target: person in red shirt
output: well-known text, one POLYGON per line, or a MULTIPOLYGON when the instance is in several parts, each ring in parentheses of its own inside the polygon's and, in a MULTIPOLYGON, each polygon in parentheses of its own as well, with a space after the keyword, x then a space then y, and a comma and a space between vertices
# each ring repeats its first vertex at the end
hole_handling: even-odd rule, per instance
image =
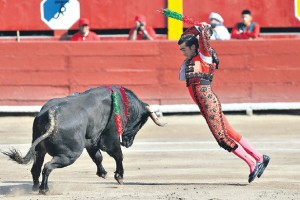
POLYGON ((250 183, 257 177, 261 177, 270 160, 269 156, 260 154, 256 149, 252 147, 250 143, 246 138, 235 131, 230 125, 222 110, 221 104, 218 98, 212 89, 211 84, 213 80, 215 69, 218 69, 219 60, 215 51, 210 45, 210 38, 212 34, 211 26, 204 22, 203 21, 202 26, 195 26, 191 27, 185 31, 178 42, 179 48, 182 53, 186 58, 181 67, 179 75, 180 80, 185 80, 190 94, 195 103, 197 104, 203 117, 204 117, 209 128, 219 145, 221 147, 228 151, 233 153, 248 164, 250 171, 248 182, 250 183))
POLYGON ((97 34, 89 30, 91 28, 89 27, 90 23, 89 20, 86 18, 81 18, 78 22, 79 27, 79 31, 72 36, 70 40, 73 41, 97 41, 101 39, 97 36, 97 34))
POLYGON ((145 16, 141 15, 139 15, 135 17, 135 27, 130 30, 128 39, 131 40, 152 40, 156 39, 156 35, 155 31, 151 26, 147 26, 146 24, 146 20, 145 16))
POLYGON ((260 33, 260 27, 258 23, 254 22, 252 22, 252 18, 251 11, 249 10, 243 10, 241 14, 242 14, 242 18, 243 22, 237 23, 235 27, 232 30, 231 34, 231 38, 236 39, 254 39, 258 37, 260 33))

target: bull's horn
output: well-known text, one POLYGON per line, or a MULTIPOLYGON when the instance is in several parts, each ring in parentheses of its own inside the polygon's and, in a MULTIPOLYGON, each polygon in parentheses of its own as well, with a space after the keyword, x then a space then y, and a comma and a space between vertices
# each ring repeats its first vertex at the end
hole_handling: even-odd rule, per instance
POLYGON ((168 123, 161 123, 158 118, 156 114, 153 112, 149 106, 146 106, 146 108, 149 113, 151 118, 154 122, 156 125, 161 126, 162 126, 162 127, 166 125, 168 123))

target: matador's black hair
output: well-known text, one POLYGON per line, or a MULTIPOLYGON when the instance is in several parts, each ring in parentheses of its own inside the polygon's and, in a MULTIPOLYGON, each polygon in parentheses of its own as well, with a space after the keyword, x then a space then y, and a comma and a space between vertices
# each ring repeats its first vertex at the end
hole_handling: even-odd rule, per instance
POLYGON ((178 45, 182 45, 180 44, 185 43, 187 47, 192 47, 190 46, 195 45, 197 50, 199 47, 198 39, 193 35, 192 34, 189 34, 185 35, 181 36, 181 37, 178 42, 178 45))

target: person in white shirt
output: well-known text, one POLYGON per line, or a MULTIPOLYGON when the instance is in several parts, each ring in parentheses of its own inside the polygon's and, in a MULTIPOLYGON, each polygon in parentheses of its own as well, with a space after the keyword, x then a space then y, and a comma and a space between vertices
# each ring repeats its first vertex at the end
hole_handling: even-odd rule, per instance
POLYGON ((213 33, 210 39, 213 40, 229 40, 230 38, 230 34, 227 28, 223 25, 224 21, 220 14, 213 12, 211 14, 210 12, 209 18, 213 32, 213 33))

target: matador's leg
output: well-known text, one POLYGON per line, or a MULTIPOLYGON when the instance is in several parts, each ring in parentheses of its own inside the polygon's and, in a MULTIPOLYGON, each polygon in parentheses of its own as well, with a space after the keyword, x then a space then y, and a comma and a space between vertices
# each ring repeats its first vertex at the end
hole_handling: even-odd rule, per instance
POLYGON ((190 86, 192 87, 193 95, 199 107, 204 118, 205 118, 208 125, 212 133, 220 146, 230 152, 234 150, 238 147, 237 143, 231 138, 228 136, 224 123, 222 116, 222 112, 220 103, 217 97, 212 91, 210 86, 208 85, 202 85, 197 84, 190 86))
POLYGON ((246 138, 238 133, 232 128, 227 119, 225 115, 223 113, 223 118, 224 122, 228 135, 242 146, 248 154, 249 154, 258 162, 263 162, 263 155, 258 152, 250 143, 246 138))
MULTIPOLYGON (((242 136, 243 135, 241 135, 234 130, 229 123, 225 115, 224 114, 223 112, 222 115, 223 120, 227 133, 231 139, 236 140, 234 141, 239 142, 241 140, 242 136)), ((190 95, 195 103, 198 104, 196 101, 196 100, 193 93, 192 87, 188 87, 190 95)))
POLYGON ((245 150, 240 144, 235 142, 233 139, 228 136, 226 127, 225 127, 223 119, 223 115, 220 103, 216 95, 214 94, 209 85, 200 85, 196 84, 191 86, 193 92, 194 98, 199 107, 204 118, 205 118, 210 129, 220 146, 229 151, 234 153, 237 156, 242 159, 249 165, 250 171, 248 182, 252 182, 256 176, 261 176, 264 170, 268 163, 264 163, 256 162, 245 150))

